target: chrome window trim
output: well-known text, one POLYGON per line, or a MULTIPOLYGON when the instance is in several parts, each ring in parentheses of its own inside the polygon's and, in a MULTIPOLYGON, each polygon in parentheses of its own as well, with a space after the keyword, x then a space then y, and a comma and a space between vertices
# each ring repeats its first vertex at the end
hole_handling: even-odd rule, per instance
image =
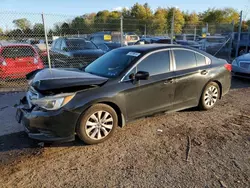
POLYGON ((194 67, 184 69, 176 70, 176 63, 175 59, 174 50, 183 50, 190 51, 194 53, 196 53, 204 57, 206 61, 206 64, 204 65, 195 66, 198 68, 201 67, 208 65, 212 64, 211 63, 211 59, 204 55, 191 49, 181 48, 173 48, 171 49, 172 51, 174 66, 174 71, 178 71, 185 70, 193 68, 196 68, 194 67))
MULTIPOLYGON (((169 72, 172 72, 173 71, 172 67, 173 69, 172 61, 171 48, 167 48, 169 49, 161 49, 153 51, 152 51, 148 53, 142 57, 128 70, 126 74, 124 74, 124 75, 119 82, 130 81, 131 79, 124 80, 127 75, 136 67, 137 67, 139 63, 140 63, 146 58, 151 55, 155 53, 166 51, 170 51, 169 55, 170 67, 169 66, 170 70, 169 72)), ((149 75, 152 76, 157 75, 159 74, 155 74, 153 75, 149 75)), ((137 73, 137 70, 136 71, 137 73)))

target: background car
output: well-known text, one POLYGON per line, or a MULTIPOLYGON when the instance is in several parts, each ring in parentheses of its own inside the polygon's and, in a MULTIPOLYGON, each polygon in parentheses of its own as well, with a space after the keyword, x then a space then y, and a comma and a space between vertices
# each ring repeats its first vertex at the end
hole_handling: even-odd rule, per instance
POLYGON ((179 35, 175 35, 175 40, 188 41, 198 41, 202 39, 203 38, 199 35, 189 34, 181 34, 179 35))
POLYGON ((181 40, 175 40, 176 43, 181 45, 188 46, 198 49, 202 50, 202 45, 195 41, 191 41, 181 40))
MULTIPOLYGON (((242 32, 240 36, 239 46, 238 55, 239 56, 250 52, 250 34, 247 32, 242 32), (246 48, 247 46, 248 48, 248 49, 246 48)), ((235 56, 238 40, 238 33, 233 33, 233 37, 232 50, 232 54, 233 58, 235 56)))
POLYGON ((201 44, 203 49, 204 50, 209 53, 211 54, 215 54, 219 49, 221 54, 222 53, 225 52, 229 50, 229 48, 225 46, 223 48, 223 44, 224 46, 227 39, 225 36, 207 36, 207 37, 200 40, 199 42, 200 46, 201 44))
MULTIPOLYGON (((151 44, 171 44, 171 39, 167 37, 146 37, 142 38, 135 43, 135 45, 151 44)), ((176 44, 175 41, 174 44, 176 44)))
POLYGON ((44 67, 43 63, 38 53, 37 52, 31 45, 27 44, 22 44, 4 43, 0 43, 0 79, 5 80, 12 79, 25 78, 26 74, 35 70, 39 69, 43 69, 44 67))
POLYGON ((59 38, 54 41, 53 42, 50 51, 51 58, 53 67, 71 67, 78 68, 83 67, 90 63, 96 59, 104 54, 104 52, 100 49, 92 42, 83 38, 59 38))
POLYGON ((246 78, 250 79, 250 53, 246 54, 245 54, 241 56, 240 56, 233 61, 232 64, 232 75, 236 77, 246 78))
POLYGON ((104 53, 106 53, 114 49, 121 47, 120 43, 106 42, 105 43, 99 44, 97 44, 97 47, 102 50, 103 50, 104 53))
MULTIPOLYGON (((47 53, 46 44, 36 44, 32 46, 36 49, 36 50, 42 60, 44 64, 44 66, 48 67, 48 58, 47 53)), ((50 50, 50 45, 49 48, 50 50)))

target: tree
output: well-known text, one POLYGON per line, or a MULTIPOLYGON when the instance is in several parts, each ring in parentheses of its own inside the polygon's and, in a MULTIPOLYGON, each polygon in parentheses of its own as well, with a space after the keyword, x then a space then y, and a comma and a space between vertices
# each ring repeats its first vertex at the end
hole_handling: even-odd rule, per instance
POLYGON ((35 23, 33 27, 33 31, 34 35, 39 35, 40 36, 44 35, 44 28, 43 24, 39 23, 35 23))
POLYGON ((173 14, 174 12, 174 33, 176 34, 180 34, 182 31, 182 27, 184 26, 185 22, 183 14, 180 10, 173 7, 171 8, 169 8, 168 11, 167 21, 168 21, 167 27, 170 32, 171 30, 171 25, 173 14))
POLYGON ((0 27, 0 35, 4 34, 3 33, 3 31, 0 27))
POLYGON ((167 17, 168 13, 167 9, 162 8, 158 8, 154 14, 153 23, 153 27, 151 28, 154 28, 154 31, 151 31, 152 33, 157 34, 163 34, 168 32, 167 29, 167 17))
POLYGON ((23 18, 19 19, 13 20, 13 22, 17 28, 21 29, 23 31, 31 28, 31 24, 30 21, 25 18, 23 18))
POLYGON ((221 23, 225 24, 229 24, 233 21, 236 23, 234 24, 238 23, 239 19, 239 14, 236 10, 232 8, 216 9, 210 9, 209 7, 209 9, 205 11, 205 12, 201 14, 202 20, 205 23, 221 24, 221 23))

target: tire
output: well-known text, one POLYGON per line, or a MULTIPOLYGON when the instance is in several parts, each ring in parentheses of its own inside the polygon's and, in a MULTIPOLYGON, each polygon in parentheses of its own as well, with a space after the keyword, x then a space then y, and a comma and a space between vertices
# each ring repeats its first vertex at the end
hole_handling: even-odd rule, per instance
POLYGON ((114 109, 111 107, 105 104, 96 104, 92 106, 89 109, 84 112, 77 126, 76 132, 78 136, 81 140, 87 144, 97 144, 103 142, 111 137, 115 130, 118 124, 118 118, 116 113, 114 109))
POLYGON ((203 91, 202 95, 200 99, 199 106, 198 106, 200 110, 209 110, 213 108, 219 99, 220 95, 220 88, 217 83, 213 82, 208 83, 203 91))

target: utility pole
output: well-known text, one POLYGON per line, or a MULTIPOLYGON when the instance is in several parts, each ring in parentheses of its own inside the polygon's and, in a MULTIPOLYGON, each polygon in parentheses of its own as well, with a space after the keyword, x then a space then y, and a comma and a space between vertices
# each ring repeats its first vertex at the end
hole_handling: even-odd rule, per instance
POLYGON ((49 67, 51 70, 51 62, 49 48, 48 43, 47 32, 44 16, 43 12, 42 14, 41 17, 42 15, 42 20, 44 28, 44 32, 46 45, 47 56, 48 60, 49 67))
POLYGON ((236 51, 235 57, 237 57, 238 56, 239 48, 241 34, 242 20, 242 16, 243 12, 241 10, 240 14, 239 23, 238 33, 238 37, 236 51))
POLYGON ((175 14, 174 16, 175 12, 175 8, 173 8, 172 22, 171 25, 171 44, 173 44, 174 32, 174 18, 175 14))

